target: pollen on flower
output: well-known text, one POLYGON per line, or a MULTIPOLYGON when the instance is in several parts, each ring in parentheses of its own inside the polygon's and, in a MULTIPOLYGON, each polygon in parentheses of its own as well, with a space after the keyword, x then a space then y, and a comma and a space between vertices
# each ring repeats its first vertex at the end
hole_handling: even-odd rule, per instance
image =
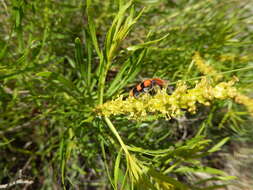
POLYGON ((125 115, 134 120, 148 120, 148 116, 152 116, 156 118, 161 117, 168 119, 172 117, 176 117, 182 114, 187 110, 188 112, 195 113, 197 112, 198 104, 201 104, 206 106, 210 106, 212 101, 216 99, 233 99, 237 103, 245 105, 253 116, 253 100, 239 93, 233 85, 239 79, 235 78, 231 81, 225 82, 221 82, 214 86, 206 77, 203 77, 195 86, 194 88, 188 88, 185 83, 179 82, 175 90, 171 95, 167 94, 166 89, 158 90, 156 94, 152 96, 147 93, 142 95, 138 98, 130 97, 124 100, 122 95, 114 100, 110 101, 96 107, 96 114, 103 116, 121 115, 125 115))

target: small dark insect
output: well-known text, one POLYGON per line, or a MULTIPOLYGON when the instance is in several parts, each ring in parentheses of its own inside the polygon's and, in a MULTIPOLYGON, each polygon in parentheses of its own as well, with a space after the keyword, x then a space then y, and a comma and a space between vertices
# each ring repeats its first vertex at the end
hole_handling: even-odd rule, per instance
POLYGON ((143 82, 139 84, 130 91, 129 95, 137 98, 140 94, 146 93, 150 93, 150 94, 154 93, 153 91, 155 86, 157 86, 161 88, 165 86, 166 85, 166 81, 158 78, 151 78, 153 79, 148 79, 143 81, 143 82))

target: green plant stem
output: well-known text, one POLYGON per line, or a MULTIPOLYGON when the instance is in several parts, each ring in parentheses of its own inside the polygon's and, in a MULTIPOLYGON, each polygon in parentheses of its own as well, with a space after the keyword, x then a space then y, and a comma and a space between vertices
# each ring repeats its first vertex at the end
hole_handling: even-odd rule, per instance
POLYGON ((105 117, 105 120, 108 126, 113 133, 116 137, 125 153, 128 154, 129 154, 128 150, 126 146, 118 133, 116 129, 108 117, 105 117))
POLYGON ((108 67, 109 69, 109 67, 108 63, 105 63, 105 60, 104 59, 100 61, 101 68, 98 70, 100 70, 99 75, 100 75, 99 78, 99 84, 98 99, 98 104, 103 104, 103 99, 104 93, 105 83, 107 72, 106 68, 108 67), (107 65, 105 67, 104 64, 105 64, 107 65))

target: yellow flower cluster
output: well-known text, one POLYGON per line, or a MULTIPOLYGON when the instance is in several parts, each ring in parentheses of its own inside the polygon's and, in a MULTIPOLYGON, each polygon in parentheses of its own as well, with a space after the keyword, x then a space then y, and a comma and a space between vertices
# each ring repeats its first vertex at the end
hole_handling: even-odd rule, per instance
MULTIPOLYGON (((186 84, 179 82, 175 91, 170 95, 166 91, 166 89, 159 90, 156 95, 152 96, 148 94, 143 94, 140 98, 136 98, 130 97, 123 101, 123 95, 112 101, 107 102, 104 104, 97 107, 96 110, 99 114, 104 116, 119 115, 128 115, 131 119, 140 120, 148 120, 147 116, 162 117, 169 119, 180 115, 186 110, 192 113, 195 113, 197 109, 197 103, 209 106, 211 102, 215 99, 227 99, 231 98, 236 100, 236 102, 249 105, 250 100, 252 103, 253 101, 244 97, 246 96, 239 95, 235 87, 232 87, 237 79, 236 78, 228 82, 221 82, 214 86, 211 85, 211 81, 204 76, 201 81, 197 83, 195 87, 191 89, 187 88, 186 84)), ((253 112, 253 104, 250 104, 252 110, 253 112)))
POLYGON ((240 56, 233 54, 224 54, 219 57, 220 61, 224 62, 227 61, 236 61, 234 60, 242 62, 247 62, 251 60, 251 56, 246 55, 242 56, 240 56))
MULTIPOLYGON (((238 92, 233 88, 224 88, 226 85, 226 83, 219 83, 221 84, 217 85, 215 91, 216 89, 216 98, 218 98, 222 99, 223 93, 222 94, 221 92, 219 97, 219 92, 226 91, 231 91, 228 93, 231 93, 231 97, 229 98, 234 98, 234 101, 237 103, 244 105, 248 110, 251 115, 253 115, 253 99, 246 96, 238 92)), ((202 73, 206 75, 211 75, 215 81, 218 81, 224 77, 220 74, 218 74, 216 70, 210 66, 205 63, 205 62, 200 55, 199 52, 195 52, 195 55, 193 56, 193 60, 200 71, 202 73)), ((219 58, 221 58, 221 61, 227 61, 225 60, 233 61, 236 59, 238 59, 242 62, 249 61, 249 57, 248 56, 236 57, 235 55, 231 55, 227 54, 228 55, 223 55, 219 58)))
POLYGON ((195 55, 193 56, 193 60, 195 63, 195 64, 199 70, 199 71, 205 75, 212 75, 215 81, 218 81, 224 77, 222 75, 217 73, 217 72, 214 68, 209 65, 206 64, 200 55, 199 52, 195 52, 195 55))
POLYGON ((139 120, 144 120, 155 119, 161 117, 168 119, 181 115, 185 111, 192 113, 196 113, 197 109, 197 103, 207 106, 209 106, 213 100, 218 99, 222 100, 227 99, 233 99, 235 102, 243 105, 247 108, 251 115, 253 115, 253 99, 241 94, 237 90, 233 85, 238 80, 235 76, 230 82, 221 82, 217 83, 223 76, 217 73, 215 69, 205 63, 201 57, 197 51, 193 58, 194 61, 199 70, 204 74, 211 74, 212 79, 207 79, 207 77, 203 77, 201 81, 197 82, 194 88, 189 89, 186 84, 182 82, 178 82, 177 86, 174 92, 170 95, 166 92, 166 88, 161 90, 157 90, 157 93, 153 96, 147 94, 143 94, 140 98, 129 97, 123 101, 123 95, 114 100, 110 101, 98 106, 95 110, 98 115, 104 116, 108 117, 114 115, 127 115, 130 119, 139 120))
POLYGON ((234 99, 236 100, 234 101, 240 104, 243 104, 247 109, 252 116, 253 116, 253 99, 246 96, 240 93, 237 93, 234 99))

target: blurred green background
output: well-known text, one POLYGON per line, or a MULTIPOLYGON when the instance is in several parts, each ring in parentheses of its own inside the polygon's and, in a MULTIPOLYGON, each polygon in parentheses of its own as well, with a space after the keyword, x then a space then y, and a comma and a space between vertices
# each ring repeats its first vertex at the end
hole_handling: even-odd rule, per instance
MULTIPOLYGON (((224 1, 214 0, 135 0, 123 11, 125 5, 130 2, 121 0, 90 1, 72 0, 0 0, 0 7, 0 171, 0 184, 9 184, 20 179, 32 181, 32 184, 13 185, 10 189, 82 189, 93 190, 117 189, 111 178, 117 179, 116 184, 125 189, 144 189, 128 185, 124 186, 122 180, 127 167, 123 155, 119 155, 120 145, 102 117, 96 116, 93 109, 100 103, 112 100, 120 94, 127 94, 135 84, 146 78, 158 77, 170 81, 173 85, 179 80, 188 81, 189 86, 194 86, 196 80, 191 80, 202 74, 192 65, 192 57, 197 50, 206 62, 219 72, 224 72, 224 80, 229 81, 234 75, 240 79, 235 85, 239 91, 249 97, 253 97, 253 24, 253 2, 249 0, 228 0, 224 1), (119 176, 115 177, 116 167, 120 168, 119 176), (115 162, 118 156, 122 159, 118 166, 115 162), (122 30, 116 29, 120 25, 122 30)), ((253 189, 253 157, 252 120, 245 107, 237 104, 230 100, 215 101, 210 107, 200 107, 197 114, 186 116, 186 120, 152 120, 145 122, 130 121, 124 116, 114 116, 111 120, 126 145, 155 150, 187 147, 200 130, 204 138, 210 139, 210 145, 203 144, 204 148, 209 148, 229 136, 229 141, 217 152, 188 160, 188 155, 180 157, 176 152, 170 163, 163 159, 156 160, 151 156, 146 156, 136 153, 136 157, 149 166, 153 165, 157 169, 172 167, 169 176, 177 181, 187 184, 194 189, 200 184, 199 188, 209 189, 219 188, 232 190, 243 189, 253 189), (223 186, 223 179, 213 177, 220 172, 193 170, 180 170, 180 167, 190 167, 195 164, 199 164, 221 170, 238 178, 228 182, 229 186, 223 186)), ((170 189, 167 187, 153 187, 157 189, 170 189)), ((192 157, 199 152, 192 152, 192 157)), ((174 189, 182 188, 175 185, 174 189)), ((126 183, 131 184, 130 178, 126 183)))

